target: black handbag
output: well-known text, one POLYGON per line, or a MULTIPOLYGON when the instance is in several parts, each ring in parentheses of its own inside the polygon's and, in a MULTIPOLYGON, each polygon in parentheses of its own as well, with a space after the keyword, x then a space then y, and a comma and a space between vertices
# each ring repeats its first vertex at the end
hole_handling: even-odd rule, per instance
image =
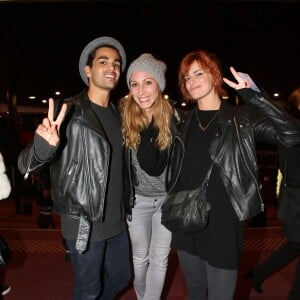
POLYGON ((11 256, 11 252, 9 246, 6 241, 5 239, 1 234, 0 236, 0 266, 1 264, 3 265, 7 264, 9 261, 11 256))
POLYGON ((206 190, 208 185, 209 178, 211 173, 214 161, 213 161, 203 182, 200 187, 192 190, 187 190, 181 191, 174 193, 169 194, 166 199, 161 208, 162 215, 161 222, 166 228, 172 232, 187 233, 194 233, 199 231, 206 227, 208 223, 211 206, 207 198, 207 194, 206 190))

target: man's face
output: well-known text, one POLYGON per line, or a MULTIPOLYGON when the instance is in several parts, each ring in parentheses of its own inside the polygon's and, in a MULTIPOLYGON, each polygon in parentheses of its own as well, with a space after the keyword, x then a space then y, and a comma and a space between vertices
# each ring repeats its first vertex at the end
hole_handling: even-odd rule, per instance
POLYGON ((86 75, 89 79, 89 86, 92 86, 107 90, 111 90, 114 89, 118 82, 120 76, 121 70, 121 59, 119 54, 117 50, 113 48, 107 47, 101 47, 96 50, 96 54, 94 59, 92 63, 92 67, 88 66, 85 66, 85 71, 86 75))

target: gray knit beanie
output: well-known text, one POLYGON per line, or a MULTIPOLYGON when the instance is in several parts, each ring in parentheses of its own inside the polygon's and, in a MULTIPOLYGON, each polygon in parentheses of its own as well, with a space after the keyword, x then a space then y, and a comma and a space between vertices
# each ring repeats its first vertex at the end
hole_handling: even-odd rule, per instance
POLYGON ((130 78, 133 72, 140 71, 145 72, 149 74, 157 81, 161 91, 164 91, 166 83, 165 75, 167 68, 166 64, 162 61, 155 59, 152 54, 148 53, 144 53, 131 63, 128 69, 127 74, 127 84, 130 89, 130 78))

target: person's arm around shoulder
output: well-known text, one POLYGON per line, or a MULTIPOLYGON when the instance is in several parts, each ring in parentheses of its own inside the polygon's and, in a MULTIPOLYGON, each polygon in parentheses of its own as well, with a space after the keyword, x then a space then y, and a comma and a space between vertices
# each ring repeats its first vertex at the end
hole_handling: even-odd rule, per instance
POLYGON ((44 118, 41 124, 39 124, 35 132, 34 142, 27 147, 19 154, 18 161, 18 167, 21 173, 27 177, 29 173, 37 169, 42 165, 49 161, 53 156, 59 144, 60 139, 59 136, 59 131, 67 109, 67 104, 63 104, 58 114, 56 119, 54 119, 54 101, 51 97, 49 100, 49 105, 48 114, 46 118, 44 118))

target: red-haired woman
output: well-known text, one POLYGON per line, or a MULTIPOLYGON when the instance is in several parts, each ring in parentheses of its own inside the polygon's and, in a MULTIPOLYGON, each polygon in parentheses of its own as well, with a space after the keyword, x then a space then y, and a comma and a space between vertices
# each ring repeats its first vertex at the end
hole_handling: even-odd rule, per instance
POLYGON ((252 80, 244 76, 231 67, 230 70, 236 81, 223 78, 219 61, 214 54, 203 50, 187 53, 181 62, 179 73, 179 85, 185 100, 190 101, 196 105, 178 137, 175 138, 169 167, 168 193, 197 188, 201 184, 213 159, 214 163, 207 190, 208 199, 211 204, 211 208, 208 226, 199 232, 188 234, 172 233, 171 247, 177 249, 180 264, 186 279, 188 291, 188 299, 232 300, 234 296, 240 256, 243 245, 243 231, 244 221, 255 216, 263 210, 263 206, 258 179, 258 168, 255 144, 257 140, 288 146, 300 143, 300 129, 299 122, 280 109, 252 84, 252 80), (227 103, 222 98, 225 93, 223 82, 236 91, 247 104, 236 107, 227 103))

